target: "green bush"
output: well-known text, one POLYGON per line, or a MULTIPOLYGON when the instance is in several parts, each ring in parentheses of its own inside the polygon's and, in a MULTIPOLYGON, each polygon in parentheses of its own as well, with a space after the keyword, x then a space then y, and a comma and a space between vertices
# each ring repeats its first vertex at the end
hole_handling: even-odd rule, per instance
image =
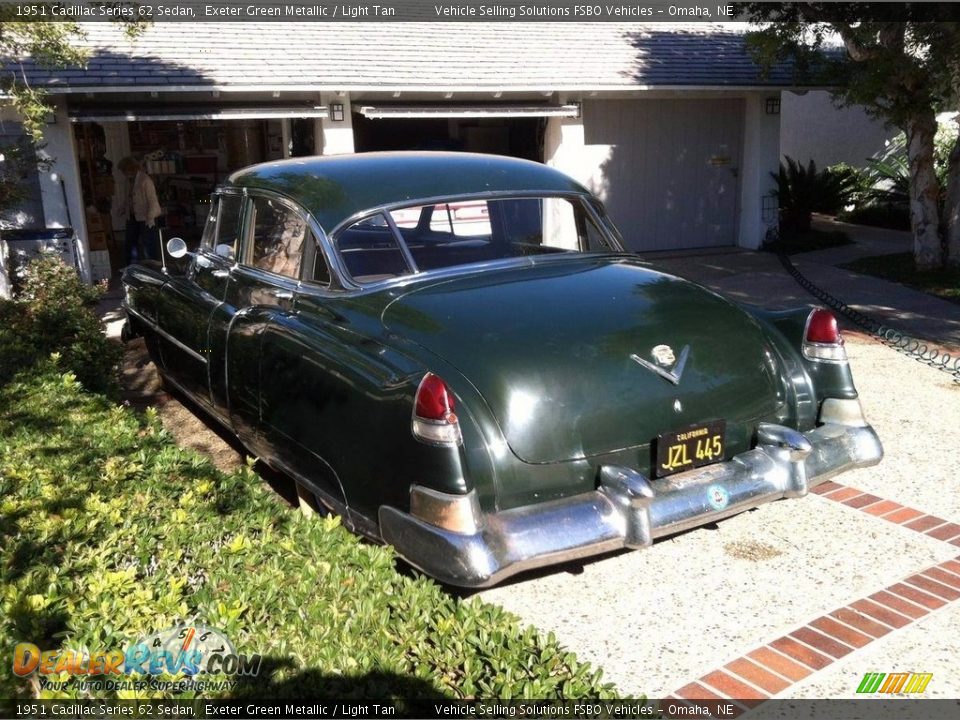
MULTIPOLYGON (((542 698, 612 697, 613 687, 601 682, 601 674, 562 649, 553 636, 520 626, 515 618, 494 605, 451 597, 430 579, 398 573, 391 549, 363 542, 340 526, 336 518, 313 520, 279 502, 248 466, 229 475, 216 470, 207 459, 177 447, 149 409, 144 417, 83 391, 72 375, 44 366, 37 375, 19 377, 0 389, 0 651, 9 670, 13 645, 30 641, 42 649, 123 649, 140 636, 193 620, 224 630, 240 653, 264 655, 262 673, 224 694, 263 697, 413 698, 417 697, 542 698)), ((0 673, 0 697, 23 697, 37 690, 8 672, 0 673)), ((46 697, 83 696, 72 680, 66 691, 44 691, 46 697)), ((189 692, 172 695, 186 700, 194 695, 189 692)), ((122 691, 102 696, 132 697, 122 691)))
POLYGON ((84 284, 73 269, 64 264, 57 255, 46 255, 32 261, 17 270, 14 276, 15 292, 13 301, 0 301, 0 384, 7 382, 17 373, 32 367, 54 353, 59 353, 63 369, 73 372, 84 387, 93 391, 115 393, 117 386, 117 369, 122 353, 120 346, 106 338, 94 308, 102 293, 100 289, 84 284))
POLYGON ((850 210, 842 212, 838 217, 841 221, 852 223, 898 230, 911 230, 909 207, 903 204, 890 204, 879 202, 869 202, 857 205, 850 210))

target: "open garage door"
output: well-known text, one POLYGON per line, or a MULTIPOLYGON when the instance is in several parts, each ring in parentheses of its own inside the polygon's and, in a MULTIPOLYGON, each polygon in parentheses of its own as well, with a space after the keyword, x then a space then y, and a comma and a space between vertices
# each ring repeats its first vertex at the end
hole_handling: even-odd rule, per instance
POLYGON ((384 150, 448 150, 497 154, 538 161, 543 161, 543 140, 547 117, 570 117, 579 115, 579 107, 575 105, 558 106, 527 104, 432 105, 366 105, 359 103, 354 106, 353 128, 357 152, 384 150))
POLYGON ((744 114, 742 99, 704 99, 700 100, 606 100, 585 102, 583 107, 586 144, 591 145, 609 145, 609 155, 602 167, 606 206, 630 249, 637 252, 735 245, 737 240, 739 207, 738 196, 744 114))

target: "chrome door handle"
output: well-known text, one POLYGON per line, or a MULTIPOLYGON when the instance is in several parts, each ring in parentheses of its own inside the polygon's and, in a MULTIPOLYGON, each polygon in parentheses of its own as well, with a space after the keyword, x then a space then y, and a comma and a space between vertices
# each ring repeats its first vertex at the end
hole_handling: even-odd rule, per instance
POLYGON ((288 290, 283 290, 277 289, 269 292, 275 298, 279 300, 293 300, 293 292, 288 290))
POLYGON ((217 269, 210 272, 212 276, 218 278, 225 278, 229 276, 229 270, 221 269, 217 269))

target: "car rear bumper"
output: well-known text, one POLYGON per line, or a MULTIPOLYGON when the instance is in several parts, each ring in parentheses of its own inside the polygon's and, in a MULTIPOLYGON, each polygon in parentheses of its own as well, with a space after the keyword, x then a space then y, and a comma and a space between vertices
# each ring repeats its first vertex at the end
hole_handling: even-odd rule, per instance
POLYGON ((758 430, 758 446, 725 462, 651 481, 633 469, 615 466, 601 467, 598 490, 571 497, 494 513, 481 513, 474 490, 467 495, 448 495, 414 485, 410 514, 385 505, 379 511, 381 535, 406 560, 438 580, 455 586, 482 587, 493 585, 518 572, 624 548, 639 548, 651 545, 654 539, 727 517, 776 499, 802 497, 814 486, 846 470, 877 464, 884 454, 877 434, 861 418, 836 417, 840 421, 854 424, 829 423, 802 434, 783 426, 762 424, 758 430))

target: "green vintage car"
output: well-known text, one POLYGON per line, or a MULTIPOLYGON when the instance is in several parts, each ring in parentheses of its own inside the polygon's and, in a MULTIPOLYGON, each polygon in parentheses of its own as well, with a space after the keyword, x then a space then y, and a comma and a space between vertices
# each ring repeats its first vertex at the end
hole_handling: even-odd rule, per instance
MULTIPOLYGON (((201 245, 175 269, 131 265, 123 276, 129 335, 142 335, 160 373, 234 433, 263 462, 291 476, 355 531, 392 545, 405 560, 441 581, 459 586, 486 587, 520 571, 624 548, 648 547, 655 539, 725 517, 775 499, 798 497, 839 472, 880 462, 882 446, 863 416, 835 318, 825 309, 767 312, 741 307, 697 285, 653 270, 627 251, 600 203, 578 183, 545 165, 503 157, 442 153, 387 153, 285 160, 235 172, 214 196, 201 245)), ((188 255, 181 239, 167 246, 173 257, 188 255)))

